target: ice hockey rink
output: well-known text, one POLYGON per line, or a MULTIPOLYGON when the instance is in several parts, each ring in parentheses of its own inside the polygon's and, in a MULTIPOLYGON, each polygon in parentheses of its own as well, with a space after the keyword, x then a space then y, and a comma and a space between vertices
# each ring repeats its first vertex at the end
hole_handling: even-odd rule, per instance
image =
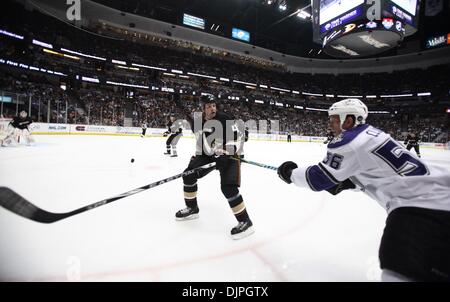
MULTIPOLYGON (((249 237, 235 241, 229 237, 230 229, 237 224, 226 201, 221 192, 218 172, 214 171, 199 181, 198 197, 200 210, 200 219, 180 222, 174 219, 175 212, 184 206, 182 181, 179 179, 52 224, 43 224, 27 220, 0 207, 0 281, 276 281, 379 281, 381 273, 378 267, 378 247, 387 213, 376 203, 362 193, 346 191, 334 197, 325 191, 319 193, 284 184, 274 171, 242 163, 242 182, 241 191, 254 224, 255 233, 249 237)), ((194 151, 194 139, 182 138, 178 144, 179 158, 165 157, 165 138, 157 137, 150 138, 115 136, 35 136, 36 146, 17 145, 0 149, 0 185, 9 187, 39 207, 52 212, 66 212, 182 172, 194 151)), ((287 160, 292 160, 301 165, 315 164, 325 156, 326 146, 320 143, 249 141, 245 148, 246 159, 276 166, 287 160)), ((427 148, 422 148, 423 159, 426 163, 446 166, 450 169, 450 151, 427 148)))

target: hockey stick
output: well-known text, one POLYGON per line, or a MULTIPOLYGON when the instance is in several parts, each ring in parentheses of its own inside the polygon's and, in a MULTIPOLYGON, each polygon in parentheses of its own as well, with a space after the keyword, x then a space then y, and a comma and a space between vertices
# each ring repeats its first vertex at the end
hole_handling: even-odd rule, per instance
POLYGON ((46 211, 36 206, 12 190, 6 187, 0 187, 0 206, 18 215, 36 222, 47 223, 52 223, 98 207, 135 194, 185 176, 195 173, 200 170, 210 168, 216 165, 214 162, 193 169, 170 177, 123 193, 91 204, 69 212, 63 213, 54 213, 46 211))
POLYGON ((253 165, 268 169, 274 170, 276 171, 279 169, 276 167, 264 164, 258 163, 256 162, 243 159, 241 159, 235 158, 231 157, 236 160, 240 160, 242 162, 253 165))

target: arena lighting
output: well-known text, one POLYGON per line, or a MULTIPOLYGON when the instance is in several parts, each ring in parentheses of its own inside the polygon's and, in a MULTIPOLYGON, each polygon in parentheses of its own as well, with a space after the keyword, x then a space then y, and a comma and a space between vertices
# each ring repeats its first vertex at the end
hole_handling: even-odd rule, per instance
POLYGON ((149 87, 150 86, 136 85, 128 84, 124 83, 108 81, 106 81, 106 83, 112 85, 121 86, 137 88, 141 88, 148 89, 149 87))
POLYGON ((126 65, 126 62, 124 61, 116 60, 112 59, 112 63, 123 65, 126 65))
POLYGON ((285 0, 281 0, 279 3, 279 6, 278 7, 280 11, 286 11, 287 7, 286 1, 285 0))
POLYGON ((163 75, 172 76, 177 76, 175 74, 164 72, 163 75))
POLYGON ((48 43, 43 42, 38 40, 33 39, 32 42, 33 44, 44 47, 48 48, 53 49, 53 45, 48 43))
POLYGON ((179 74, 183 74, 183 71, 174 69, 172 69, 171 72, 179 74))
POLYGON ((116 65, 115 67, 123 69, 138 71, 139 71, 139 68, 133 67, 122 66, 116 65))
POLYGON ((374 114, 390 114, 390 112, 386 111, 368 111, 369 113, 374 114))
POLYGON ((277 106, 284 107, 284 105, 285 104, 281 103, 276 102, 275 105, 277 106))
POLYGON ((424 92, 422 93, 417 93, 417 96, 431 96, 431 92, 424 92))
POLYGON ((401 97, 410 97, 414 95, 412 94, 399 94, 397 95, 383 95, 379 96, 382 98, 386 98, 401 97))
POLYGON ((46 49, 44 47, 43 52, 51 54, 60 56, 76 60, 80 60, 80 58, 78 57, 65 54, 60 53, 52 50, 46 49))
POLYGON ((220 77, 220 81, 230 82, 229 81, 229 79, 227 78, 220 77))
POLYGON ((332 94, 327 94, 324 96, 328 97, 332 97, 331 98, 335 96, 332 94))
POLYGON ((294 108, 299 109, 304 109, 304 107, 302 106, 294 105, 294 108))
POLYGON ((237 80, 233 80, 233 82, 242 84, 246 85, 257 86, 257 84, 246 82, 241 81, 237 80))
POLYGON ((106 58, 94 56, 78 52, 70 50, 63 48, 61 48, 61 52, 62 51, 70 53, 81 56, 90 58, 99 60, 106 61, 106 58))
POLYGON ((374 95, 367 95, 366 97, 367 99, 371 98, 375 98, 378 96, 374 95))
POLYGON ((292 90, 292 93, 295 94, 300 94, 300 92, 298 91, 292 90))
POLYGON ((264 104, 264 101, 260 100, 256 100, 254 101, 255 103, 264 104))
POLYGON ((183 75, 179 75, 180 78, 184 78, 188 79, 191 77, 183 75))
POLYGON ((307 110, 316 111, 320 111, 327 112, 328 110, 329 109, 324 109, 316 108, 306 107, 307 110))
POLYGON ((216 77, 205 75, 199 74, 188 72, 187 74, 189 75, 201 77, 212 79, 216 79, 216 77))
POLYGON ((262 88, 268 88, 268 86, 266 85, 260 85, 262 84, 258 85, 262 88))
POLYGON ((246 85, 245 87, 249 89, 256 89, 256 87, 252 86, 250 86, 246 85))
POLYGON ((323 94, 312 93, 306 92, 302 92, 302 95, 315 96, 323 96, 323 94))
POLYGON ((81 77, 82 81, 97 83, 99 83, 99 80, 95 78, 87 77, 83 76, 81 77))
POLYGON ((279 91, 288 92, 292 92, 289 90, 280 88, 274 87, 271 86, 270 89, 279 91))
POLYGON ((353 96, 349 95, 337 95, 337 97, 344 98, 361 98, 364 96, 358 95, 353 96))
POLYGON ((163 71, 167 71, 167 69, 165 68, 156 67, 152 66, 145 65, 132 63, 131 65, 133 66, 145 68, 150 69, 158 70, 163 71))
POLYGON ((305 19, 305 20, 310 18, 311 16, 312 15, 302 10, 299 10, 298 15, 297 13, 297 17, 304 19, 305 19))
POLYGON ((18 39, 22 40, 25 38, 22 36, 18 35, 11 32, 6 31, 4 30, 0 30, 0 34, 1 34, 12 37, 18 39))

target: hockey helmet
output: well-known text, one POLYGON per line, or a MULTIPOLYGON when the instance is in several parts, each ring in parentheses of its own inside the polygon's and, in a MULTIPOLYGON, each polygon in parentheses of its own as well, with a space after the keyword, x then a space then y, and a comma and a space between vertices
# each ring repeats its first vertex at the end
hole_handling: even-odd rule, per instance
POLYGON ((217 101, 216 97, 214 95, 210 94, 205 94, 200 97, 200 104, 203 109, 205 105, 209 103, 216 103, 217 101))
POLYGON ((366 119, 368 115, 368 108, 361 100, 357 99, 349 98, 351 99, 345 99, 335 103, 328 109, 328 115, 330 116, 335 115, 339 115, 341 126, 341 128, 347 116, 351 115, 355 116, 355 126, 362 124, 364 124, 366 119))

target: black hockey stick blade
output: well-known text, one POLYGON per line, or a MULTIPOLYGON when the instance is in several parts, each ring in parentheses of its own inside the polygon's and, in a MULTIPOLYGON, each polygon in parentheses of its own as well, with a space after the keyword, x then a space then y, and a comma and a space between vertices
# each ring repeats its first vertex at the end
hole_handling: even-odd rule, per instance
POLYGON ((65 218, 67 214, 61 213, 62 214, 48 212, 36 206, 12 190, 6 187, 0 187, 0 206, 18 215, 29 219, 35 221, 43 223, 51 223, 59 220, 65 218))
POLYGON ((12 190, 6 187, 0 187, 0 206, 18 215, 36 222, 45 223, 52 223, 80 213, 85 212, 112 202, 138 193, 171 181, 187 175, 193 174, 200 170, 214 168, 215 162, 205 165, 167 178, 117 195, 91 204, 69 212, 63 213, 54 213, 41 209, 12 190))

